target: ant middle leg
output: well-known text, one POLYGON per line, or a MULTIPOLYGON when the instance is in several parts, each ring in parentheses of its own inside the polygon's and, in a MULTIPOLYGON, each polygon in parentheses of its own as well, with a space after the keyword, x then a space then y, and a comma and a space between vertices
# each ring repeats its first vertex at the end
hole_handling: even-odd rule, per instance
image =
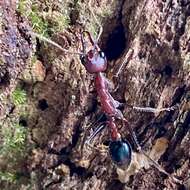
POLYGON ((159 108, 145 107, 140 107, 127 104, 128 107, 137 111, 141 112, 145 112, 158 113, 165 111, 169 112, 174 110, 178 107, 176 105, 171 107, 163 108, 159 108))

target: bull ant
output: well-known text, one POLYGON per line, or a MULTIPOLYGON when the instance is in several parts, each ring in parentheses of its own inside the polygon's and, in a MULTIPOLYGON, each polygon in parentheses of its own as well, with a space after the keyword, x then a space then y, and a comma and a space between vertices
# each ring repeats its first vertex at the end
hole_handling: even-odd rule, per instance
MULTIPOLYGON (((91 35, 88 31, 83 31, 81 34, 82 52, 71 52, 63 48, 56 43, 42 36, 35 33, 31 32, 31 36, 32 35, 55 46, 64 52, 70 54, 75 54, 80 55, 80 59, 85 68, 89 73, 94 75, 95 79, 95 87, 100 100, 102 110, 107 118, 107 126, 108 126, 111 138, 111 142, 109 145, 109 152, 112 160, 118 167, 123 168, 128 168, 131 162, 132 156, 132 149, 130 144, 127 140, 123 140, 119 132, 115 121, 116 119, 121 120, 124 126, 128 129, 133 140, 136 146, 138 151, 146 156, 155 167, 168 176, 171 177, 171 175, 167 172, 156 162, 149 157, 142 149, 137 140, 137 138, 129 123, 122 113, 118 108, 122 104, 115 100, 112 96, 109 91, 110 87, 110 82, 106 78, 103 73, 107 68, 107 60, 105 54, 101 50, 97 43, 101 35, 102 31, 102 27, 97 20, 92 10, 90 10, 93 16, 97 23, 100 27, 100 31, 96 40, 93 39, 91 35), (92 46, 90 50, 86 52, 86 46, 83 38, 87 35, 89 39, 92 46)), ((157 113, 163 111, 168 111, 173 110, 173 107, 169 108, 158 109, 147 107, 140 107, 130 106, 130 108, 140 111, 157 113)), ((101 130, 99 129, 95 130, 92 135, 88 138, 88 142, 92 140, 101 130)), ((173 177, 175 181, 179 182, 179 180, 173 177)), ((130 60, 133 54, 130 54, 130 60)), ((89 1, 89 8, 90 6, 91 1, 89 1)))

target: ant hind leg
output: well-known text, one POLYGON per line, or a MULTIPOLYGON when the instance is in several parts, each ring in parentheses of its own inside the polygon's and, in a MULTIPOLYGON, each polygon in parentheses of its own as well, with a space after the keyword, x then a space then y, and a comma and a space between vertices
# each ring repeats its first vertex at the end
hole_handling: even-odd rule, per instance
POLYGON ((126 124, 132 137, 132 139, 134 142, 136 146, 138 152, 145 156, 151 163, 151 164, 161 172, 168 176, 168 177, 172 179, 176 182, 181 184, 181 181, 175 177, 173 176, 169 173, 160 165, 147 154, 141 147, 139 143, 136 135, 133 130, 129 124, 129 123, 124 117, 122 120, 124 123, 126 127, 126 124))

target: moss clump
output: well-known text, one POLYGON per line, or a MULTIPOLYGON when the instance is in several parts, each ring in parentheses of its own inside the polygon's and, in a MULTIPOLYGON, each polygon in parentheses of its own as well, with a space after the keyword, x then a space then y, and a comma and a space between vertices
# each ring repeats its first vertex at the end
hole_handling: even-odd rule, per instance
POLYGON ((0 179, 1 181, 5 181, 11 183, 15 183, 17 180, 17 175, 13 173, 7 172, 1 172, 0 170, 0 179))
POLYGON ((53 9, 55 6, 52 1, 46 1, 46 4, 35 1, 24 0, 20 0, 18 6, 17 11, 22 15, 26 17, 31 22, 33 30, 37 33, 49 38, 49 34, 62 31, 67 27, 69 26, 69 14, 68 10, 67 3, 63 3, 60 5, 61 9, 53 9))
POLYGON ((11 98, 13 102, 16 106, 23 104, 25 104, 27 99, 27 95, 25 91, 26 90, 23 90, 19 88, 15 89, 15 90, 12 94, 11 98))
POLYGON ((33 3, 27 0, 20 0, 19 3, 17 10, 20 14, 25 16, 26 17, 31 21, 32 27, 34 31, 41 34, 45 36, 48 36, 48 23, 41 15, 40 17, 40 12, 38 8, 38 5, 33 3))
POLYGON ((26 135, 26 129, 18 124, 14 124, 11 126, 2 126, 1 129, 1 134, 3 138, 2 141, 4 142, 1 144, 0 151, 1 155, 12 158, 13 160, 16 159, 15 155, 19 154, 17 153, 21 154, 25 147, 26 135))

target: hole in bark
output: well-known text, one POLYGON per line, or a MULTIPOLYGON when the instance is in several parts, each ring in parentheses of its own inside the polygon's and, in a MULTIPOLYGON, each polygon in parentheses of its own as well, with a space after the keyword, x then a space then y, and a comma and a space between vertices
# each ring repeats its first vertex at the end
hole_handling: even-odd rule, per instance
POLYGON ((38 104, 38 108, 42 110, 43 111, 47 109, 49 107, 46 99, 42 99, 40 100, 39 100, 38 104))
POLYGON ((146 52, 140 51, 139 51, 138 55, 139 59, 141 59, 145 57, 146 57, 146 52))
POLYGON ((167 131, 164 127, 160 125, 159 127, 156 127, 157 131, 155 138, 155 139, 163 137, 166 133, 167 131))
POLYGON ((70 15, 69 15, 71 23, 69 24, 74 25, 76 24, 79 17, 79 10, 73 9, 72 11, 71 9, 70 15))
POLYGON ((146 72, 146 80, 148 80, 150 76, 150 75, 149 71, 147 74, 146 72))
POLYGON ((10 77, 8 72, 7 72, 1 77, 0 78, 0 86, 8 86, 10 83, 10 77))
POLYGON ((149 104, 150 107, 155 107, 155 103, 152 99, 149 104))
POLYGON ((172 29, 168 29, 166 32, 166 37, 167 41, 169 41, 170 42, 173 38, 173 34, 171 30, 172 29))
POLYGON ((22 127, 27 127, 28 124, 27 123, 26 119, 22 118, 20 118, 19 121, 19 125, 24 126, 22 127))
POLYGON ((178 32, 181 37, 185 32, 185 24, 182 26, 180 26, 182 27, 178 29, 178 32))
POLYGON ((166 65, 163 71, 164 74, 170 76, 172 75, 173 69, 170 67, 172 66, 166 65))
POLYGON ((122 183, 118 180, 114 180, 112 181, 107 185, 106 190, 113 190, 117 189, 118 190, 122 190, 124 188, 124 184, 122 183))
POLYGON ((185 186, 184 185, 180 185, 178 189, 179 190, 187 190, 185 186))
POLYGON ((179 40, 175 37, 174 42, 173 40, 172 48, 175 50, 173 51, 178 51, 179 49, 179 40))
POLYGON ((96 112, 98 106, 98 102, 96 98, 96 97, 93 98, 89 101, 93 102, 91 103, 91 107, 90 105, 89 108, 86 112, 86 116, 90 115, 91 114, 96 112))
POLYGON ((70 146, 75 147, 79 139, 81 132, 82 132, 80 126, 76 126, 74 133, 72 137, 72 145, 70 146))
POLYGON ((106 55, 108 60, 110 60, 110 61, 118 58, 123 52, 126 47, 126 41, 124 28, 122 24, 121 24, 117 26, 116 26, 108 37, 106 44, 106 49, 105 47, 104 51, 106 55))
POLYGON ((69 166, 70 170, 70 176, 73 176, 73 174, 77 174, 77 175, 82 177, 84 178, 88 178, 93 176, 93 173, 91 172, 87 172, 86 168, 84 167, 78 166, 80 167, 78 167, 68 159, 69 160, 67 160, 64 162, 63 163, 68 166, 69 166))
POLYGON ((107 140, 102 143, 104 144, 102 145, 109 146, 110 142, 110 140, 107 140))

